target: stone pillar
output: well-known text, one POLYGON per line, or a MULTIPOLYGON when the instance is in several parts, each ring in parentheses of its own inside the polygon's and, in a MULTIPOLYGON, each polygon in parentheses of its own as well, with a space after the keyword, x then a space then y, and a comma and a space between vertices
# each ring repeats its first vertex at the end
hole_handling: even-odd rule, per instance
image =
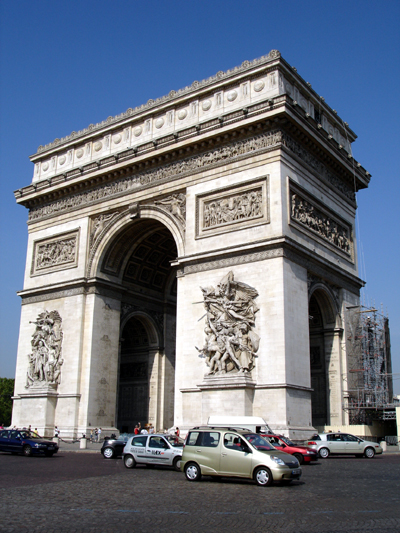
POLYGON ((154 428, 159 428, 160 420, 160 407, 161 397, 160 384, 162 380, 162 373, 161 357, 158 349, 153 350, 149 350, 149 364, 148 368, 149 374, 149 405, 148 422, 152 424, 154 428))
POLYGON ((341 351, 340 338, 340 334, 341 330, 335 329, 324 333, 326 361, 327 387, 328 425, 334 426, 336 425, 340 426, 343 423, 342 418, 342 373, 340 351, 341 351))

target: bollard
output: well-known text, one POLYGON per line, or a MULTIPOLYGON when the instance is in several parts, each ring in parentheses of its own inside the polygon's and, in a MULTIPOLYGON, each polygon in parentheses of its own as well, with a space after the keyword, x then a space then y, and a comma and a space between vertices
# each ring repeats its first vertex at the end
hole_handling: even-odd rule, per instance
POLYGON ((87 439, 84 437, 83 436, 80 440, 80 449, 86 449, 87 447, 87 439))

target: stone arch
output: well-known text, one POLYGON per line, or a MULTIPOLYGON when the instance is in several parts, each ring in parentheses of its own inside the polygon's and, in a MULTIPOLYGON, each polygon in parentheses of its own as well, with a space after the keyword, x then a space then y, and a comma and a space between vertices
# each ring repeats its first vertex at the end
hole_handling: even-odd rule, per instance
POLYGON ((108 219, 101 232, 97 232, 95 242, 90 234, 91 246, 87 272, 91 282, 98 287, 99 295, 106 294, 116 301, 115 308, 119 310, 119 317, 116 321, 115 332, 119 341, 109 352, 115 363, 116 417, 118 430, 132 432, 136 423, 151 423, 157 429, 173 426, 174 406, 176 319, 177 268, 173 265, 179 253, 183 253, 184 233, 179 222, 175 222, 172 216, 157 206, 131 206, 126 210, 108 215, 108 219), (140 342, 130 342, 130 337, 136 337, 140 342))
POLYGON ((313 283, 309 291, 309 325, 310 347, 310 363, 312 395, 312 423, 314 427, 321 428, 341 421, 341 362, 340 351, 341 319, 339 309, 338 300, 331 288, 321 281, 313 283))
POLYGON ((135 318, 139 320, 143 325, 149 337, 149 346, 154 349, 162 347, 162 337, 163 335, 153 317, 147 313, 139 309, 135 309, 127 307, 125 307, 125 312, 122 313, 121 318, 121 333, 130 319, 135 318))
POLYGON ((169 230, 174 240, 177 250, 177 256, 183 256, 185 252, 185 229, 180 222, 165 209, 155 205, 144 205, 139 207, 135 205, 121 212, 117 211, 108 215, 110 218, 104 225, 103 229, 96 236, 96 240, 92 243, 93 235, 93 231, 89 238, 88 249, 87 277, 92 278, 99 274, 104 258, 111 243, 120 236, 124 234, 135 233, 140 225, 147 221, 151 223, 159 223, 169 230))

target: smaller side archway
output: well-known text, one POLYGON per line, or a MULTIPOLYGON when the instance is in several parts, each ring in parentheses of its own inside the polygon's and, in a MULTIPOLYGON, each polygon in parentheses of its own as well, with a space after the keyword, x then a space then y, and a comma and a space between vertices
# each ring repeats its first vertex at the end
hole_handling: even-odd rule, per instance
POLYGON ((329 289, 322 283, 316 283, 309 292, 309 324, 310 346, 310 361, 312 396, 312 425, 320 429, 333 424, 342 424, 341 355, 341 337, 340 316, 334 298, 329 289))

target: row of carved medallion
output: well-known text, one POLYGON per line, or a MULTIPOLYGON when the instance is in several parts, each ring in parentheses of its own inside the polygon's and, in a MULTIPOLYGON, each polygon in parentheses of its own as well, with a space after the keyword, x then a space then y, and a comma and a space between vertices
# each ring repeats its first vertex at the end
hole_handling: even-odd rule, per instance
POLYGON ((88 205, 103 199, 109 199, 113 197, 135 191, 152 183, 167 179, 171 180, 198 172, 217 165, 245 157, 248 153, 257 153, 275 147, 284 146, 301 158, 315 170, 317 174, 325 179, 336 189, 341 191, 349 201, 354 201, 354 193, 353 189, 330 172, 325 165, 303 148, 286 134, 279 130, 273 130, 245 140, 241 140, 188 158, 129 176, 105 185, 100 185, 88 191, 75 194, 40 207, 31 208, 29 214, 29 221, 33 221, 75 208, 88 205))

